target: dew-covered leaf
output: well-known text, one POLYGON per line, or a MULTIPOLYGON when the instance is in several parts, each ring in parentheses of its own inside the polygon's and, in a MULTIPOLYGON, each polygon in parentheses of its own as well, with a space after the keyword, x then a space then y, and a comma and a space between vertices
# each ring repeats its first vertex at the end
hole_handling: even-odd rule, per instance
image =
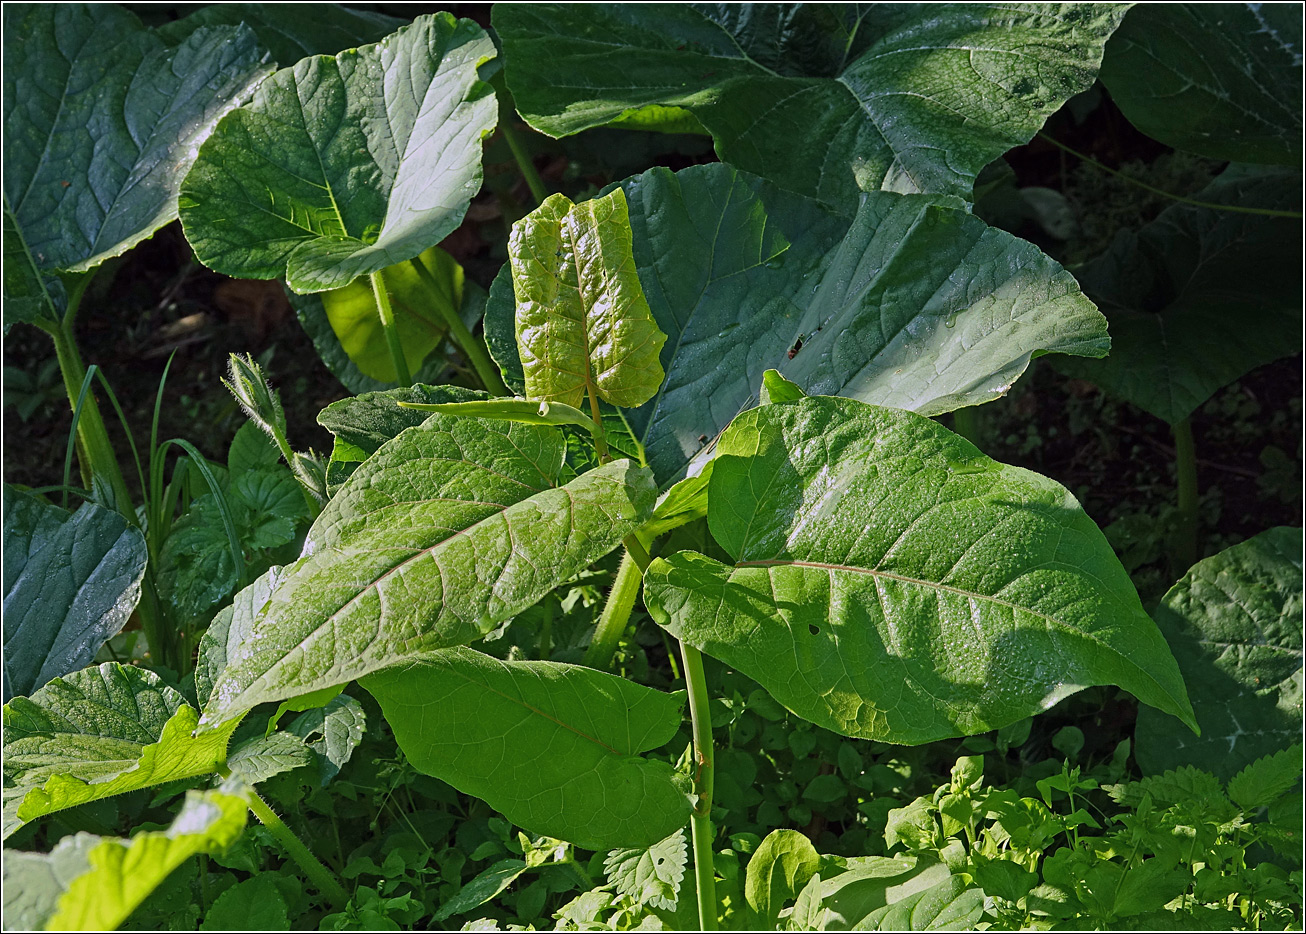
POLYGON ((691 806, 669 762, 640 758, 639 753, 658 747, 672 737, 682 722, 682 699, 591 668, 548 662, 504 662, 465 647, 430 653, 365 678, 361 684, 377 698, 404 754, 415 767, 487 802, 516 825, 590 849, 651 846, 688 821, 691 806))
POLYGON ((49 854, 6 851, 4 866, 5 920, 7 929, 40 930, 103 931, 116 929, 182 862, 198 853, 221 853, 244 831, 247 809, 243 799, 230 788, 206 791, 189 791, 182 808, 167 830, 141 832, 127 839, 80 833, 64 838, 49 854))
POLYGON ((174 46, 141 24, 135 15, 114 4, 32 4, 6 4, 4 11, 4 194, 39 269, 85 271, 127 250, 177 217, 177 190, 198 146, 216 122, 271 71, 253 31, 243 25, 199 28, 174 46))
POLYGON ((929 418, 839 398, 813 397, 757 408, 738 417, 721 439, 709 483, 708 525, 733 566, 688 551, 653 561, 645 578, 645 600, 655 620, 675 635, 756 680, 791 711, 820 725, 851 736, 911 744, 995 729, 1049 707, 1084 686, 1115 683, 1149 703, 1194 722, 1177 665, 1104 536, 1063 487, 1030 471, 998 464, 929 418))
MULTIPOLYGON (((1036 355, 1053 352, 1102 357, 1109 347, 1106 324, 1070 274, 1030 244, 984 224, 955 199, 877 192, 866 195, 854 217, 831 213, 814 202, 718 163, 674 172, 658 168, 624 181, 637 269, 655 321, 668 338, 660 357, 666 376, 653 399, 626 415, 661 486, 666 487, 702 454, 736 414, 755 403, 764 372, 771 368, 809 394, 836 394, 933 415, 989 401, 1006 393, 1036 355)), ((502 337, 512 306, 497 281, 487 308, 486 335, 511 387, 519 381, 502 337)))
POLYGON ((15 815, 23 822, 63 809, 129 791, 214 772, 225 759, 227 743, 239 720, 231 720, 215 731, 194 737, 199 715, 179 694, 145 669, 106 663, 53 681, 29 697, 17 697, 3 710, 5 783, 20 790, 22 798, 15 815))
POLYGON ((1302 11, 1297 5, 1272 3, 1140 3, 1133 6, 1107 45, 1100 78, 1123 113, 1139 130, 1167 145, 1214 159, 1299 166, 1302 156, 1302 11))
POLYGON ((556 487, 563 456, 562 436, 554 428, 433 414, 420 426, 403 431, 359 466, 309 529, 302 558, 283 572, 239 654, 218 679, 204 713, 210 727, 252 706, 342 684, 417 653, 475 641, 614 548, 652 511, 654 492, 649 471, 619 460, 556 487))
POLYGON ((148 557, 144 536, 118 513, 89 502, 72 514, 6 484, 4 488, 4 597, 3 601, 4 699, 30 694, 53 679, 89 665, 102 644, 121 630, 136 605, 148 557))
POLYGON ((668 911, 675 911, 687 861, 687 842, 683 829, 677 829, 674 833, 649 847, 613 849, 604 860, 604 869, 608 882, 616 886, 617 890, 640 904, 668 911))
POLYGON ((410 259, 437 244, 458 225, 481 182, 481 139, 494 128, 498 111, 492 91, 478 78, 478 68, 496 55, 493 43, 476 24, 442 13, 422 17, 375 44, 329 56, 313 56, 276 72, 260 86, 252 101, 227 115, 203 144, 180 192, 182 226, 198 258, 213 269, 238 278, 285 278, 292 289, 303 294, 346 286, 356 278, 410 259))
MULTIPOLYGON (((1087 379, 1173 425, 1189 415, 1218 389, 1257 367, 1302 349, 1301 220, 1174 204, 1138 232, 1121 231, 1105 254, 1079 268, 1076 274, 1085 291, 1108 317, 1112 340, 1110 356, 1096 361, 1057 358, 1054 366, 1068 375, 1087 379)), ((1302 194, 1301 174, 1280 169, 1233 166, 1194 197, 1198 200, 1241 207, 1277 210, 1299 210, 1302 194)))
POLYGON ((1191 764, 1227 779, 1255 760, 1301 741, 1303 701, 1303 610, 1302 529, 1274 528, 1197 563, 1164 597, 1153 615, 1168 641, 1190 690, 1201 738, 1178 729, 1173 717, 1141 707, 1135 734, 1135 755, 1144 772, 1155 773, 1191 764))
POLYGON ((948 193, 969 198, 977 172, 1007 149, 1028 141, 1068 98, 1093 84, 1106 41, 1128 8, 1122 5, 1090 4, 943 4, 909 5, 505 4, 494 9, 494 26, 504 41, 507 81, 518 109, 533 127, 556 137, 617 122, 638 127, 651 106, 688 111, 712 134, 720 159, 831 205, 854 206, 859 188, 948 193))

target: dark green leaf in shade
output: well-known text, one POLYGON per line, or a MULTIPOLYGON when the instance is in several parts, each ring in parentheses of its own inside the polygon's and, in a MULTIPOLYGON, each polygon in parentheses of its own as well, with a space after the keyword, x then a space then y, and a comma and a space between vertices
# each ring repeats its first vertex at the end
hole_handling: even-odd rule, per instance
POLYGON ((458 893, 439 907, 432 918, 433 922, 441 922, 454 915, 469 912, 499 895, 528 868, 523 860, 510 858, 498 861, 483 871, 459 889, 458 893))
POLYGON ((3 624, 4 670, 3 696, 6 702, 16 695, 28 695, 53 679, 88 665, 106 640, 120 632, 136 605, 148 557, 144 536, 117 513, 88 501, 72 514, 6 484, 4 488, 4 603, 3 624))
POLYGON ((286 901, 271 874, 257 875, 239 882, 222 892, 211 904, 200 927, 201 931, 289 931, 290 926, 286 901))
POLYGON ((1143 3, 1134 5, 1107 44, 1100 77, 1124 115, 1142 132, 1172 147, 1214 159, 1299 166, 1302 158, 1302 10, 1295 4, 1218 3, 1143 3))
POLYGON ((1253 811, 1258 808, 1269 805, 1300 782, 1303 772, 1302 745, 1298 743, 1276 753, 1259 758, 1236 774, 1228 783, 1228 795, 1243 811, 1253 811))
POLYGON ((665 377, 658 356, 667 338, 652 317, 634 262, 626 194, 617 188, 606 196, 575 204, 559 193, 551 196, 535 211, 514 225, 508 244, 516 302, 516 335, 528 399, 583 406, 588 394, 617 406, 635 407, 649 400, 665 377))
POLYGON ((258 3, 222 3, 205 6, 184 18, 160 27, 157 32, 168 41, 175 42, 187 37, 198 27, 205 26, 246 24, 256 33, 260 45, 268 49, 276 65, 288 67, 309 55, 333 55, 342 50, 377 41, 406 24, 404 20, 371 11, 356 10, 337 4, 296 5, 278 8, 258 3))
MULTIPOLYGON (((833 214, 810 201, 723 165, 706 165, 674 173, 658 168, 622 182, 628 201, 636 264, 655 322, 669 336, 660 356, 666 377, 652 400, 626 415, 662 488, 684 475, 687 464, 708 454, 716 437, 737 413, 755 403, 764 372, 773 368, 808 394, 833 393, 932 415, 996 399, 1007 392, 1034 356, 1050 352, 1102 356, 1109 347, 1105 320, 1082 294, 1072 276, 1031 245, 984 224, 955 199, 876 192, 866 196, 854 218, 833 214)), ((493 286, 484 330, 510 387, 521 381, 514 358, 504 355, 511 305, 499 281, 493 286)))
POLYGON ((517 395, 525 395, 525 379, 516 334, 515 309, 516 303, 511 264, 506 262, 491 283, 486 304, 484 324, 484 334, 490 354, 499 367, 506 386, 517 395))
POLYGON ((402 432, 359 466, 322 512, 308 533, 302 558, 284 571, 235 661, 219 677, 204 712, 209 729, 258 703, 286 698, 346 682, 421 652, 475 641, 614 548, 653 511, 654 493, 651 473, 623 459, 555 487, 564 456, 561 434, 554 428, 433 414, 419 427, 402 432))
POLYGON ((113 4, 33 4, 6 4, 4 12, 4 195, 39 269, 85 271, 127 250, 177 217, 177 190, 198 146, 217 121, 272 70, 249 27, 221 26, 198 29, 174 46, 141 25, 136 16, 113 4))
POLYGON ((329 56, 314 56, 275 73, 260 86, 252 101, 223 118, 205 142, 181 189, 180 208, 183 228, 200 261, 220 272, 240 278, 285 278, 294 291, 305 293, 344 287, 356 278, 408 260, 437 244, 458 225, 481 180, 481 139, 494 128, 498 111, 492 91, 478 77, 478 68, 496 55, 492 42, 476 24, 442 13, 424 17, 375 44, 329 56))
POLYGON ((638 904, 675 912, 687 861, 687 841, 682 827, 666 838, 648 847, 615 849, 608 853, 604 861, 604 869, 608 882, 614 885, 619 892, 631 898, 638 904))
POLYGON ((650 846, 688 821, 691 805, 670 764, 637 755, 667 742, 680 726, 682 699, 612 675, 577 666, 546 662, 504 662, 463 647, 427 654, 364 679, 362 684, 377 698, 401 748, 413 766, 487 802, 513 822, 534 833, 556 837, 588 849, 650 846))
POLYGON ((923 416, 829 396, 759 407, 738 417, 721 439, 709 484, 708 522, 714 537, 735 562, 731 566, 688 551, 653 561, 645 578, 645 600, 655 620, 674 635, 755 679, 791 711, 829 729, 857 737, 912 744, 995 729, 1042 710, 1083 687, 1113 683, 1192 724, 1192 713, 1176 663, 1105 538, 1064 488, 1037 474, 991 461, 963 439, 923 416))
POLYGON ((946 193, 969 198, 977 172, 1006 150, 1029 140, 1068 98, 1093 84, 1106 40, 1128 8, 1120 4, 753 5, 506 4, 494 9, 494 25, 504 42, 507 81, 518 109, 533 127, 556 137, 614 123, 639 126, 651 104, 690 112, 712 135, 721 159, 793 191, 845 208, 855 204, 859 188, 946 193))
POLYGON ((6 851, 4 865, 5 919, 7 929, 95 931, 115 930, 178 866, 197 853, 222 853, 245 829, 247 808, 235 787, 188 793, 179 813, 167 829, 140 832, 130 839, 97 836, 83 832, 64 838, 50 854, 6 851))
POLYGON ((1191 763, 1226 780, 1253 761, 1301 741, 1303 700, 1303 612, 1302 529, 1273 528, 1198 563, 1167 593, 1153 615, 1171 647, 1190 690, 1195 715, 1203 733, 1200 738, 1179 730, 1172 716, 1141 707, 1135 734, 1135 755, 1144 772, 1157 773, 1191 763))
POLYGON ((9 208, 7 194, 4 198, 3 242, 3 330, 6 335, 14 322, 39 323, 47 327, 57 325, 66 304, 66 295, 61 281, 56 278, 42 276, 36 265, 13 215, 9 208))
MULTIPOLYGON (((1302 339, 1301 221, 1297 219, 1252 215, 1176 203, 1138 232, 1121 231, 1107 252, 1076 271, 1082 287, 1108 317, 1112 339, 1111 355, 1099 362, 1056 357, 1055 366, 1068 375, 1087 379, 1173 425, 1189 415, 1216 391, 1256 367, 1300 350, 1302 339)), ((1194 198, 1204 201, 1254 208, 1297 210, 1301 207, 1301 172, 1233 165, 1194 198)))
MULTIPOLYGON (((110 662, 54 680, 28 698, 19 696, 4 707, 4 754, 6 786, 17 788, 23 797, 15 815, 22 822, 80 804, 139 789, 214 772, 225 759, 227 743, 239 720, 230 720, 219 729, 194 737, 199 714, 151 672, 110 662)), ((6 837, 15 827, 5 826, 6 837)))
POLYGON ((323 706, 305 711, 288 725, 287 730, 303 739, 317 755, 321 784, 325 786, 349 760, 362 738, 366 724, 366 716, 362 705, 351 696, 339 694, 323 706))

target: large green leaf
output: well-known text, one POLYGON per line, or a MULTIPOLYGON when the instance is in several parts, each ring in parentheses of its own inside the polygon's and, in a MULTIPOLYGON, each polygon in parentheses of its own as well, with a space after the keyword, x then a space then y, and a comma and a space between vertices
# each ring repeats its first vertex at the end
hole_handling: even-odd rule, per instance
POLYGON ((730 566, 688 551, 654 561, 645 578, 645 600, 655 620, 682 639, 755 679, 797 715, 846 735, 911 744, 998 728, 1049 707, 1082 687, 1113 683, 1192 724, 1192 713, 1175 662, 1105 538, 1065 489, 1038 474, 994 462, 929 418, 843 399, 815 397, 760 407, 738 417, 721 439, 709 484, 708 526, 735 563, 730 566))
POLYGON ((651 473, 622 460, 583 475, 561 487, 555 486, 564 454, 561 434, 549 427, 434 414, 418 427, 405 430, 360 465, 326 507, 308 533, 302 559, 286 569, 254 626, 240 655, 217 680, 204 714, 208 727, 255 705, 341 684, 422 651, 469 643, 525 608, 611 550, 652 512, 654 493, 651 473))
MULTIPOLYGON (((1219 389, 1254 368, 1302 349, 1301 221, 1176 204, 1138 232, 1121 231, 1105 254, 1076 271, 1084 290, 1099 304, 1111 324, 1112 353, 1101 361, 1058 359, 1055 366, 1066 373, 1089 380, 1173 425, 1189 415, 1219 389)), ((1301 198, 1301 175, 1280 170, 1233 166, 1197 195, 1198 199, 1215 203, 1280 210, 1298 208, 1301 198)))
POLYGON ((1168 640, 1192 693, 1194 712, 1203 734, 1198 738, 1178 729, 1170 716, 1145 708, 1140 709, 1135 737, 1135 754, 1144 770, 1153 774, 1191 764, 1227 779, 1254 760, 1301 741, 1303 693, 1303 612, 1302 529, 1274 528, 1198 563, 1166 594, 1153 616, 1168 640))
POLYGON ((635 267, 626 195, 619 187, 606 196, 575 205, 561 193, 550 196, 538 209, 513 226, 509 247, 516 303, 516 334, 528 399, 584 406, 587 394, 619 406, 635 407, 649 400, 665 377, 657 355, 667 339, 654 321, 635 267))
POLYGON ((507 81, 517 107, 533 127, 558 137, 618 121, 639 126, 639 113, 652 104, 687 109, 713 135, 720 158, 787 188, 841 207, 855 204, 858 188, 949 193, 969 198, 977 172, 1007 149, 1028 141, 1062 102, 1093 84, 1105 41, 1129 7, 1109 4, 876 4, 836 5, 505 4, 494 8, 494 24, 504 42, 507 81))
POLYGON ((236 594, 231 604, 219 611, 200 640, 194 675, 197 699, 202 707, 212 695, 214 685, 231 660, 237 657, 260 611, 280 577, 283 567, 275 566, 236 594))
POLYGON ((222 853, 245 829, 247 807, 233 789, 210 790, 189 792, 179 813, 166 830, 141 832, 130 839, 100 837, 82 832, 65 838, 49 853, 6 852, 4 863, 5 929, 99 931, 115 930, 145 898, 188 858, 198 853, 222 853))
POLYGON ((126 10, 111 4, 6 4, 4 11, 4 193, 39 269, 85 271, 131 247, 177 217, 177 190, 198 146, 221 116, 270 72, 253 31, 244 26, 199 28, 177 45, 169 45, 126 10))
POLYGON ((689 819, 690 804, 669 763, 644 759, 637 754, 666 743, 680 727, 682 699, 621 678, 578 666, 546 662, 504 662, 464 647, 429 654, 364 679, 363 686, 376 696, 402 750, 415 767, 483 800, 529 831, 562 839, 588 849, 648 846, 666 837, 689 819))
MULTIPOLYGON (((214 772, 225 759, 227 742, 238 721, 230 721, 218 730, 194 737, 199 715, 178 693, 147 670, 107 663, 52 681, 29 698, 18 697, 3 707, 5 783, 23 797, 15 815, 21 823, 55 811, 129 791, 214 772)), ((16 828, 5 826, 5 837, 16 828)))
MULTIPOLYGON (((464 271, 451 255, 434 246, 418 258, 432 275, 433 288, 412 264, 404 263, 388 269, 383 273, 402 350, 410 371, 419 371, 428 356, 442 341, 446 332, 445 315, 457 315, 463 303, 464 271), (446 309, 443 313, 436 310, 437 305, 446 309)), ((369 280, 359 279, 345 287, 321 293, 322 305, 332 329, 342 348, 363 376, 392 385, 398 381, 393 360, 377 309, 374 293, 369 280)))
POLYGON ((16 322, 37 323, 47 327, 57 325, 67 299, 61 281, 52 276, 46 277, 41 274, 18 226, 5 194, 3 222, 3 331, 6 336, 11 326, 16 322))
MULTIPOLYGON (((765 369, 774 368, 808 392, 837 394, 932 415, 994 399, 1005 393, 1037 354, 1054 352, 1102 356, 1109 346, 1105 321, 1062 268, 1031 245, 984 224, 954 199, 869 193, 854 218, 834 215, 815 203, 723 165, 707 165, 674 173, 657 168, 622 183, 629 202, 637 268, 656 322, 669 338, 660 355, 667 375, 654 398, 627 416, 661 485, 670 485, 740 411, 754 404, 765 369)), ((511 306, 496 283, 487 312, 486 333, 496 354, 511 306)))
POLYGON ((274 74, 260 86, 252 101, 223 118, 203 146, 180 191, 181 219, 187 237, 202 262, 220 272, 242 278, 285 278, 293 290, 304 293, 343 287, 356 278, 412 258, 438 243, 459 224, 481 181, 481 139, 495 127, 498 111, 492 91, 478 78, 478 68, 496 55, 492 42, 476 24, 442 13, 423 17, 376 44, 329 56, 312 56, 274 74))
POLYGON ((795 830, 779 829, 771 832, 758 846, 749 860, 745 881, 745 899, 751 911, 751 920, 758 930, 775 930, 779 913, 789 902, 793 901, 820 867, 821 858, 807 837, 795 830))
POLYGON ((1141 3, 1132 8, 1108 43, 1100 77, 1125 116, 1144 133, 1170 146, 1220 160, 1299 165, 1302 157, 1302 11, 1298 5, 1270 3, 1141 3))
POLYGON ((167 40, 179 41, 201 26, 236 25, 243 23, 254 30, 260 44, 270 52, 274 62, 281 66, 290 66, 309 55, 324 54, 329 55, 370 42, 376 42, 405 24, 405 20, 370 11, 356 10, 337 4, 317 4, 302 6, 271 7, 261 3, 220 3, 202 7, 184 18, 159 28, 157 32, 167 40))
POLYGON ((144 536, 118 513, 88 502, 72 514, 6 484, 4 488, 4 600, 3 605, 4 699, 30 694, 52 679, 89 665, 103 643, 122 629, 137 602, 148 556, 144 536))

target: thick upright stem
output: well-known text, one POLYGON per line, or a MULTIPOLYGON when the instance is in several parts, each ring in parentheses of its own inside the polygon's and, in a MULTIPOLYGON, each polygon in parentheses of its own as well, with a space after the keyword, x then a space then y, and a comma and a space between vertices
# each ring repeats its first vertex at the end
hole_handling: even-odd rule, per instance
POLYGON ((1172 426, 1176 449, 1176 473, 1179 516, 1179 526, 1172 554, 1174 576, 1182 576, 1197 561, 1198 545, 1198 485, 1195 447, 1190 420, 1186 418, 1172 426))
POLYGON ((281 844, 309 878, 336 908, 342 908, 348 900, 348 894, 341 884, 324 864, 319 861, 299 838, 261 798, 254 789, 250 789, 246 799, 249 808, 281 844))
MULTIPOLYGON (((490 357, 483 341, 475 336, 454 310, 440 302, 434 302, 435 309, 442 319, 450 335, 471 364, 486 390, 496 396, 510 395, 497 366, 490 357)), ((433 275, 419 257, 414 257, 410 262, 428 287, 438 292, 440 288, 433 275)))
POLYGON ((370 278, 380 319, 399 385, 406 387, 412 385, 412 378, 403 351, 387 289, 381 271, 370 273, 370 278))
POLYGON ((701 653, 692 646, 682 641, 680 645, 692 724, 695 769, 693 781, 695 804, 691 820, 691 826, 697 899, 701 931, 717 930, 715 883, 712 848, 714 834, 710 815, 714 784, 714 756, 709 703, 701 653))
POLYGON ((602 671, 609 667, 621 638, 629 623, 630 616, 639 593, 643 572, 651 560, 639 539, 633 533, 624 540, 626 548, 593 637, 585 655, 584 665, 602 671))
MULTIPOLYGON (((110 441, 98 404, 92 390, 84 400, 77 428, 77 437, 82 479, 87 489, 95 490, 93 480, 97 479, 112 492, 115 502, 111 505, 134 525, 138 523, 124 479, 110 441)), ((79 352, 71 333, 65 326, 55 326, 47 329, 54 342, 58 361, 70 404, 74 409, 86 376, 86 371, 79 352)))
POLYGON ((514 127, 511 120, 501 119, 498 127, 510 149, 521 173, 529 188, 537 204, 541 203, 548 197, 549 193, 514 127))

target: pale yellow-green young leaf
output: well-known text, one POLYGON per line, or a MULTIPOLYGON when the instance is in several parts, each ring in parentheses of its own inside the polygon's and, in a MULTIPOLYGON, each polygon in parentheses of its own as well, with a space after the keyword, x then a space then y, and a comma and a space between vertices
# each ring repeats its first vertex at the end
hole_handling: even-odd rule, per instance
POLYGON ((591 390, 599 398, 619 407, 638 407, 655 394, 665 375, 658 356, 667 337, 654 321, 637 274, 625 193, 618 188, 608 195, 577 205, 558 193, 548 198, 536 211, 515 225, 508 244, 516 299, 516 331, 528 398, 580 407, 591 390))

